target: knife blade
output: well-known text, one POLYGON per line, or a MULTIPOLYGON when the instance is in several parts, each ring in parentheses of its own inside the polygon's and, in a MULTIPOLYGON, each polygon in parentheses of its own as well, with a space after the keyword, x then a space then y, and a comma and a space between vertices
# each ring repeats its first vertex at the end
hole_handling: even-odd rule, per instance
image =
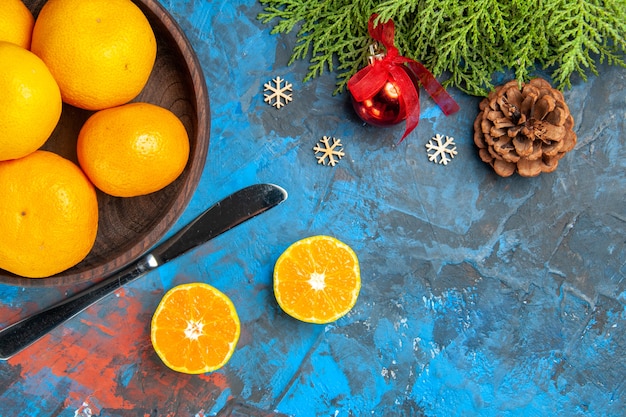
POLYGON ((58 303, 0 330, 0 360, 6 360, 33 343, 47 333, 122 286, 142 276, 146 273, 248 220, 264 212, 286 200, 288 195, 284 189, 274 184, 255 184, 235 192, 207 209, 187 225, 136 261, 113 275, 58 303))

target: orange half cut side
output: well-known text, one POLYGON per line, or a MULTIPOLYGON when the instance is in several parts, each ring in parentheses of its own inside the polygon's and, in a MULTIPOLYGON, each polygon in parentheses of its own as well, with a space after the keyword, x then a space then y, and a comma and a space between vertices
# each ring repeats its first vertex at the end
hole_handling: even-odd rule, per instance
POLYGON ((153 316, 151 324, 151 341, 156 352, 165 365, 178 372, 190 374, 197 374, 215 371, 226 364, 234 352, 240 335, 240 322, 235 308, 231 300, 224 294, 212 286, 202 283, 189 283, 174 287, 163 296, 153 316))
POLYGON ((331 236, 318 235, 306 238, 296 242, 286 249, 277 261, 274 270, 274 294, 279 305, 288 315, 305 322, 323 324, 335 321, 349 312, 356 303, 361 288, 360 270, 357 255, 348 245, 331 236))

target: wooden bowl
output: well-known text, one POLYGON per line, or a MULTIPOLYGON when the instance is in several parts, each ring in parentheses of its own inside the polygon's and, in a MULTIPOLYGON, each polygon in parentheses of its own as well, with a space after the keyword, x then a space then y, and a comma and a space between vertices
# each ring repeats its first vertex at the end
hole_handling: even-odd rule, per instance
MULTIPOLYGON (((157 40, 157 55, 155 65, 148 82, 141 94, 134 100, 156 104, 171 110, 180 118, 188 132, 190 143, 190 156, 185 170, 177 180, 162 190, 148 195, 130 198, 113 197, 98 191, 99 213, 99 226, 95 245, 86 258, 74 267, 51 277, 32 279, 20 277, 0 269, 0 282, 22 286, 45 286, 68 285, 89 281, 96 282, 135 260, 157 243, 180 216, 188 204, 197 186, 207 157, 210 127, 210 115, 208 93, 200 64, 187 38, 169 13, 155 0, 133 0, 142 10, 151 24, 157 40)), ((59 124, 43 148, 57 153, 77 163, 76 142, 79 130, 92 112, 80 109, 64 104, 59 124)), ((36 17, 46 0, 24 0, 26 4, 36 17)))

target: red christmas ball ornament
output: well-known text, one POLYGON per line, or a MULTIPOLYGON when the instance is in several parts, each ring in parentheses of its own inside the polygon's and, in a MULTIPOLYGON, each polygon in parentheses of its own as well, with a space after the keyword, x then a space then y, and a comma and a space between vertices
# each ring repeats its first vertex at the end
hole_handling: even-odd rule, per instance
POLYGON ((385 127, 394 125, 404 121, 407 117, 407 107, 404 103, 407 88, 413 89, 411 94, 416 95, 418 90, 418 86, 409 71, 401 67, 411 79, 411 84, 405 84, 399 83, 394 79, 387 79, 384 84, 376 94, 369 98, 359 101, 351 93, 352 104, 355 111, 360 118, 365 122, 371 125, 379 127, 385 127))
POLYGON ((431 73, 420 63, 411 59, 401 56, 394 44, 394 23, 390 19, 387 23, 375 24, 378 16, 374 14, 370 18, 368 25, 369 34, 376 42, 380 42, 385 50, 385 54, 378 54, 372 49, 369 64, 351 77, 347 84, 353 103, 353 107, 362 120, 375 126, 389 126, 406 120, 406 128, 400 142, 418 125, 420 109, 419 96, 420 83, 442 110, 445 115, 450 115, 459 110, 459 106, 437 81, 431 73))

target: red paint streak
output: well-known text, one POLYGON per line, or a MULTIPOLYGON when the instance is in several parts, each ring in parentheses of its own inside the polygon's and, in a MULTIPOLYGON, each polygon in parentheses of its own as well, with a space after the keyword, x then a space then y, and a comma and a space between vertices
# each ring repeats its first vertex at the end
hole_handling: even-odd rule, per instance
POLYGON ((35 303, 30 303, 24 303, 22 306, 21 304, 19 309, 14 308, 4 305, 0 305, 0 328, 3 328, 11 324, 20 320, 21 318, 26 317, 33 312, 37 311, 40 307, 35 303))
POLYGON ((84 319, 81 319, 81 323, 82 323, 87 326, 96 328, 97 329, 101 331, 101 332, 110 336, 115 336, 115 333, 106 325, 101 323, 95 322, 91 322, 84 319))
POLYGON ((60 377, 68 377, 77 384, 88 389, 80 391, 91 391, 103 406, 124 409, 133 408, 123 396, 117 394, 117 373, 121 364, 137 362, 138 349, 145 336, 145 322, 137 319, 143 312, 142 304, 136 298, 128 297, 124 299, 124 309, 112 309, 111 313, 100 316, 99 312, 111 307, 105 302, 99 304, 82 313, 82 320, 71 320, 66 326, 47 335, 30 348, 21 352, 8 361, 12 365, 20 365, 23 378, 36 378, 43 368, 50 368, 51 372, 60 377))
POLYGON ((228 380, 224 374, 220 373, 209 373, 207 374, 203 374, 199 376, 199 378, 213 385, 221 390, 227 389, 230 385, 228 380))
POLYGON ((159 409, 159 415, 175 415, 180 404, 185 404, 207 407, 206 398, 218 398, 219 393, 230 387, 226 376, 218 372, 204 375, 185 375, 168 369, 160 360, 152 348, 149 334, 151 317, 160 295, 134 290, 123 290, 88 309, 62 327, 45 336, 33 345, 11 358, 8 364, 19 368, 23 378, 36 380, 48 374, 47 369, 60 378, 72 380, 71 398, 67 407, 78 408, 90 394, 96 401, 100 410, 112 409, 125 410, 142 409, 159 409))

